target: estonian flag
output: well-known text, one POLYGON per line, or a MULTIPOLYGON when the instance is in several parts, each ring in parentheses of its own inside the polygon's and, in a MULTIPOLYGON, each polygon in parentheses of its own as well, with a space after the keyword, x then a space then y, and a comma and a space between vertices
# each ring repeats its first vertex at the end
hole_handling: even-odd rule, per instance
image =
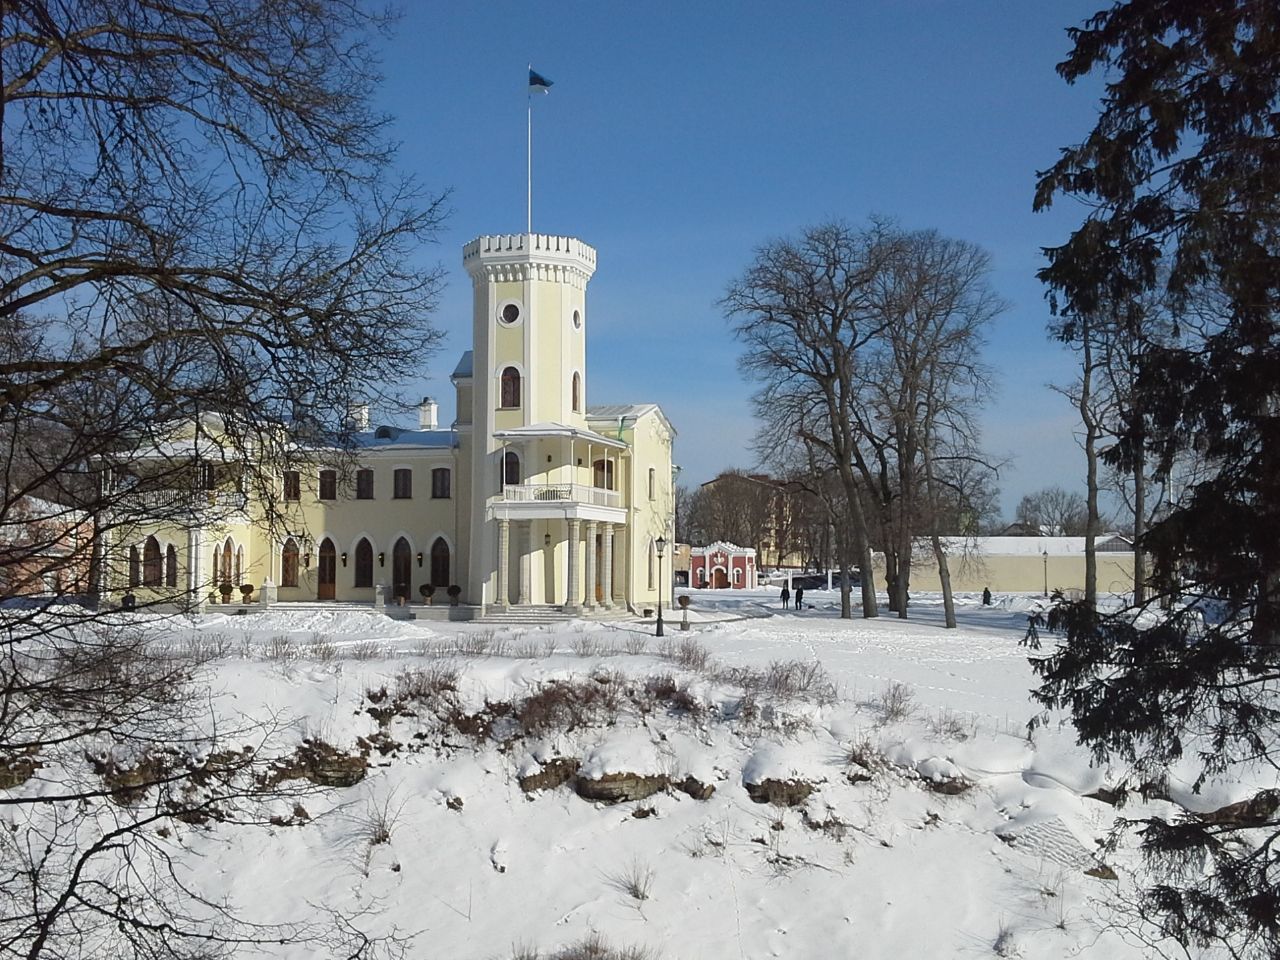
POLYGON ((529 93, 540 92, 546 94, 553 83, 530 68, 529 71, 529 93))

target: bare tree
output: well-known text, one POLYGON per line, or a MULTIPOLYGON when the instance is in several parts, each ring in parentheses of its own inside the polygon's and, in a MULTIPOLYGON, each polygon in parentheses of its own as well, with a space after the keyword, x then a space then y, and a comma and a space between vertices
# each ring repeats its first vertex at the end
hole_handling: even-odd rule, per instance
POLYGON ((923 458, 930 423, 941 423, 945 410, 957 410, 965 389, 980 399, 986 382, 976 358, 983 328, 1004 306, 988 286, 989 258, 975 246, 927 232, 906 233, 887 221, 874 220, 863 231, 833 223, 806 230, 799 239, 776 241, 761 248, 745 274, 731 285, 723 304, 746 348, 741 366, 760 385, 755 399, 763 413, 762 445, 780 445, 792 437, 807 450, 810 476, 838 476, 862 581, 864 617, 876 613, 871 557, 873 542, 884 551, 891 608, 906 616, 913 539, 921 527, 923 458))
MULTIPOLYGON (((441 274, 417 261, 443 216, 443 202, 392 176, 383 118, 369 107, 377 72, 368 41, 387 21, 343 0, 24 0, 0 6, 0 532, 21 531, 0 553, 0 580, 35 577, 54 594, 45 606, 5 610, 0 620, 0 763, 9 825, 0 834, 0 957, 203 957, 282 940, 306 940, 319 955, 370 956, 382 948, 342 916, 259 928, 238 919, 172 868, 190 824, 264 825, 292 791, 277 773, 294 746, 257 724, 231 730, 214 723, 201 687, 205 653, 158 647, 116 612, 66 602, 128 560, 103 547, 141 524, 212 524, 249 499, 264 505, 261 523, 278 521, 279 472, 311 445, 341 451, 347 438, 345 411, 354 395, 387 395, 439 339, 429 320, 441 274), (88 575, 77 573, 85 558, 79 542, 94 543, 88 575)), ((159 577, 164 557, 141 558, 156 600, 182 601, 188 586, 159 577)))
POLYGON ((1061 536, 1078 536, 1083 534, 1087 526, 1087 508, 1084 496, 1074 491, 1069 492, 1058 486, 1052 486, 1023 496, 1018 505, 1015 518, 1020 523, 1036 528, 1043 533, 1061 536))

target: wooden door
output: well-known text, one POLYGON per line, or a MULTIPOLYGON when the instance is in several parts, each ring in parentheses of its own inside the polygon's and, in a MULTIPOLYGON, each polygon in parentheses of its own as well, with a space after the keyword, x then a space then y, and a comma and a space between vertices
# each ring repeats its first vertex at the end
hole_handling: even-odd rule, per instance
POLYGON ((319 547, 318 560, 318 585, 317 600, 334 600, 336 593, 336 550, 331 540, 326 537, 319 547))

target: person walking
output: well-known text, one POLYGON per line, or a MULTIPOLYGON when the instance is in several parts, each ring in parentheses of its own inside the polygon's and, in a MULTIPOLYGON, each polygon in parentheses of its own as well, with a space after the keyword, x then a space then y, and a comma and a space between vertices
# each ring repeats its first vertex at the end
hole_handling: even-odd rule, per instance
POLYGON ((803 587, 797 586, 795 593, 795 609, 798 610, 802 609, 802 600, 804 592, 803 587))
POLYGON ((791 596, 790 591, 786 585, 784 584, 781 590, 780 598, 783 610, 788 609, 790 597, 791 596))

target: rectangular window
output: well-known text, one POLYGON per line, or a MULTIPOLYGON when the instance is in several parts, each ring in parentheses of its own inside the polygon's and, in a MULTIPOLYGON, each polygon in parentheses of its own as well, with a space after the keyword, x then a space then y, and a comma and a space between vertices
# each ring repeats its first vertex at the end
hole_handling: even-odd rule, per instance
POLYGON ((449 468, 435 468, 432 472, 432 499, 448 499, 451 495, 451 472, 449 468))
POLYGON ((319 500, 337 500, 337 472, 334 470, 321 470, 319 476, 319 500))
POLYGON ((200 464, 199 474, 200 488, 204 490, 216 490, 217 482, 216 470, 213 464, 205 463, 200 464))
POLYGON ((396 499, 408 499, 412 497, 412 470, 407 468, 402 468, 394 470, 394 484, 393 497, 396 499))
POLYGON ((363 500, 370 500, 374 499, 374 471, 371 469, 361 469, 357 472, 356 481, 356 498, 363 500))
POLYGON ((655 468, 650 467, 648 471, 648 499, 652 501, 656 498, 656 472, 655 468))
POLYGON ((297 471, 285 471, 283 477, 284 499, 287 501, 300 501, 300 473, 297 471))

